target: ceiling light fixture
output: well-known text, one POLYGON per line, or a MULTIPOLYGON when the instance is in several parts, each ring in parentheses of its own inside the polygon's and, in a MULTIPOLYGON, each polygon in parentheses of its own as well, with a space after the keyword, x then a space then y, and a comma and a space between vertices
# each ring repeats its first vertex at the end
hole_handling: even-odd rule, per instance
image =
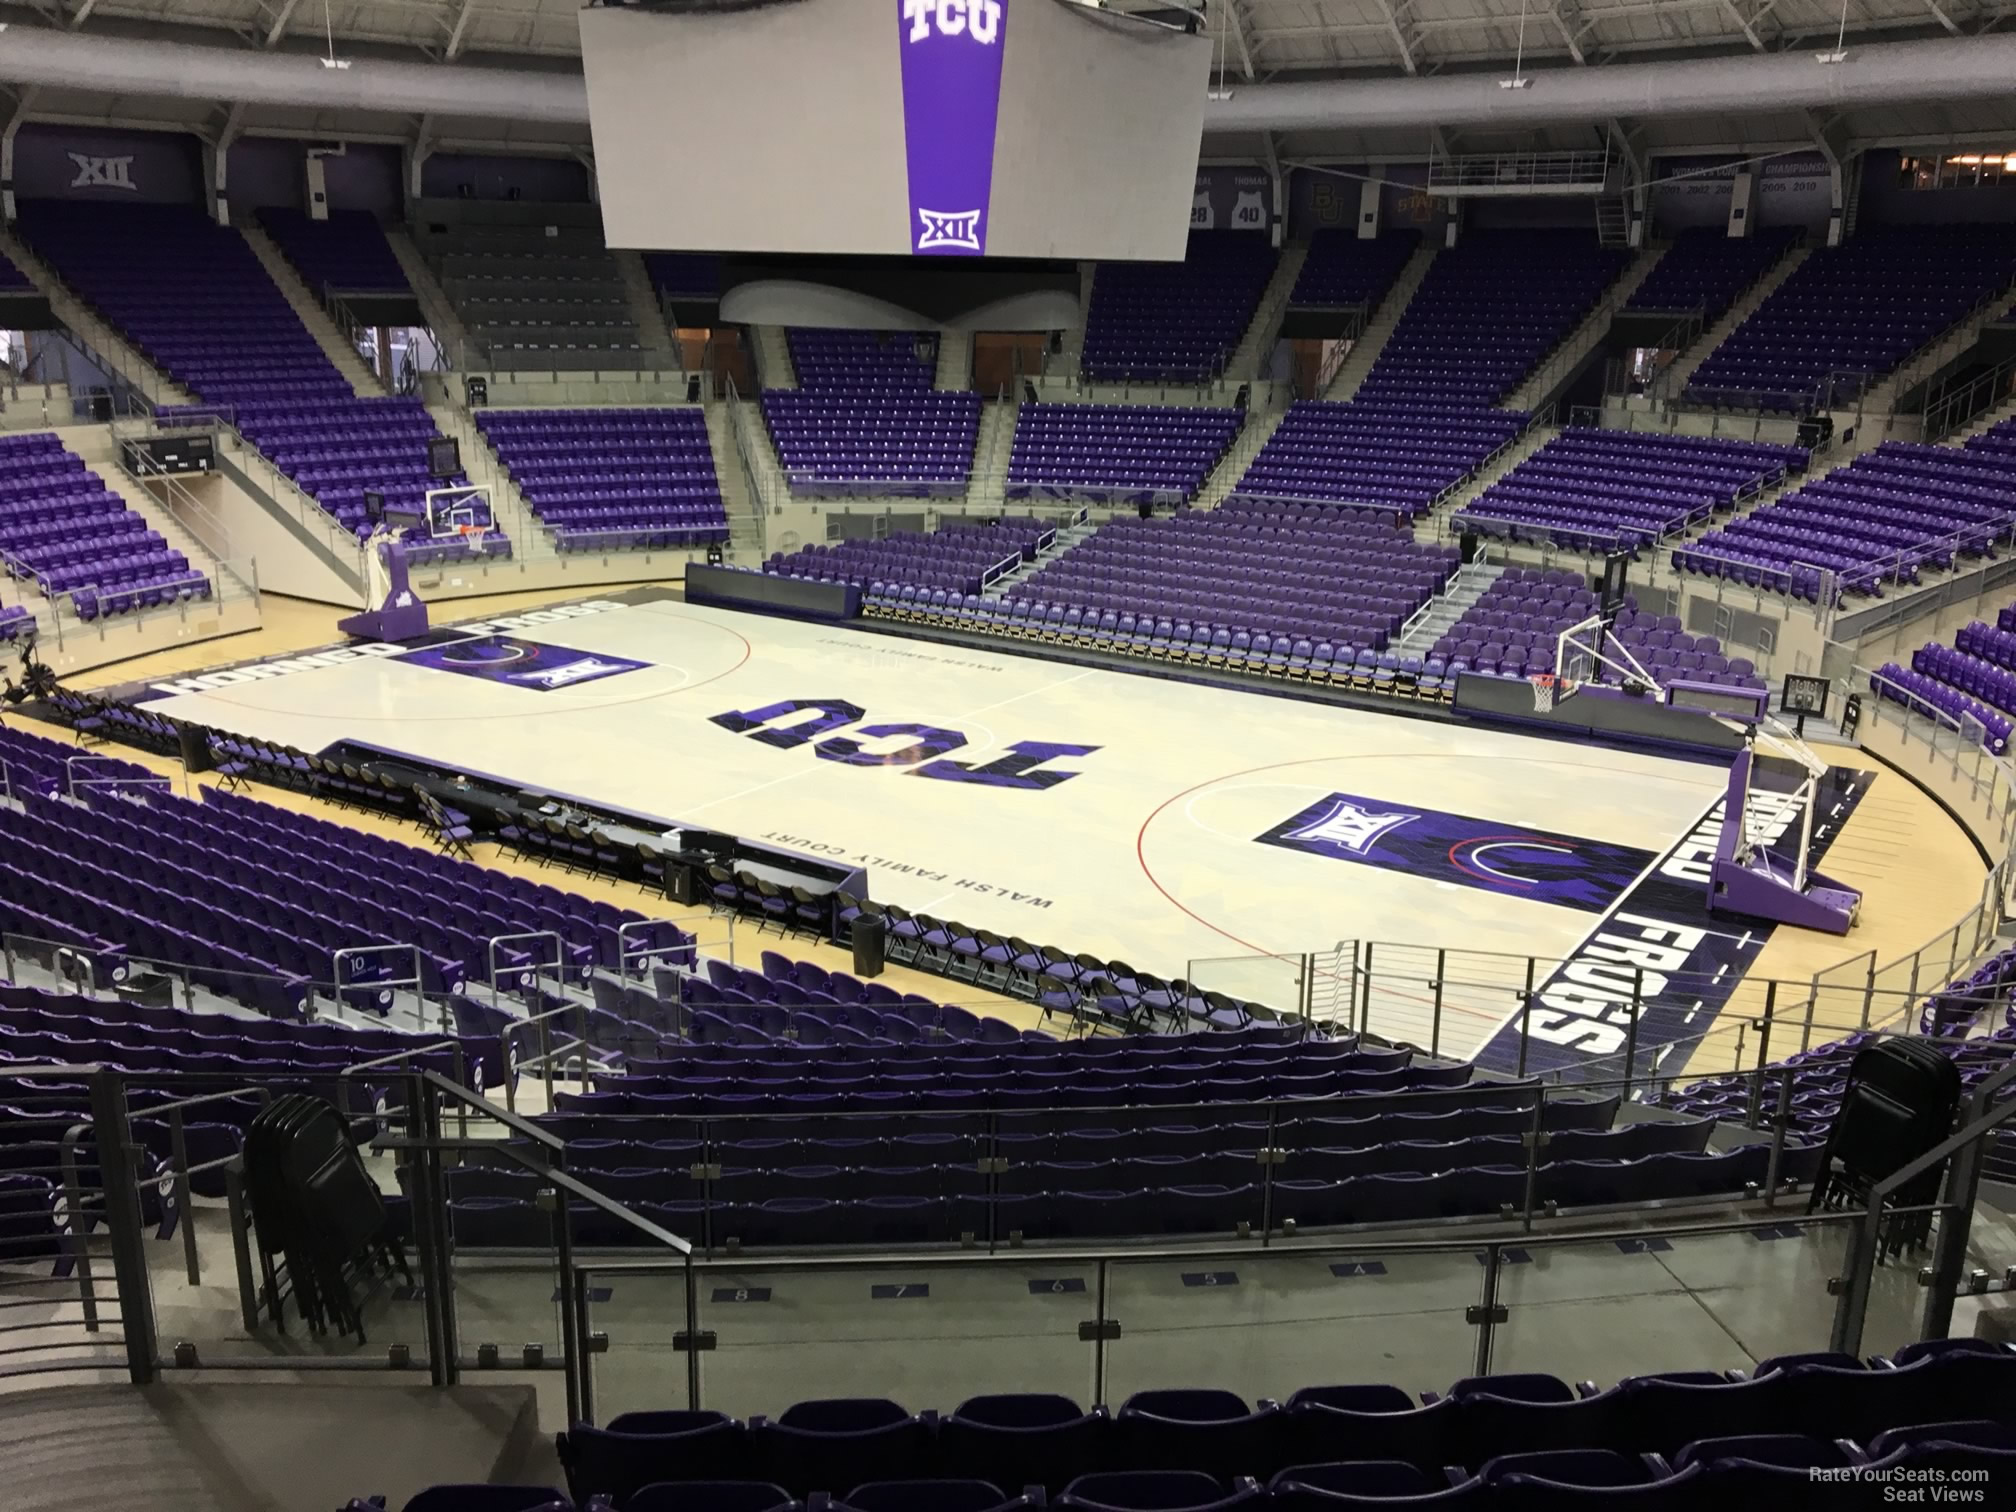
POLYGON ((351 66, 351 60, 336 58, 333 39, 333 23, 331 16, 329 0, 324 0, 325 20, 325 33, 327 40, 327 55, 320 60, 322 66, 327 70, 348 70, 351 66))
POLYGON ((1515 69, 1513 78, 1498 80, 1500 89, 1517 90, 1529 88, 1531 79, 1523 75, 1523 43, 1527 12, 1526 0, 1521 0, 1521 4, 1515 58, 1515 69))

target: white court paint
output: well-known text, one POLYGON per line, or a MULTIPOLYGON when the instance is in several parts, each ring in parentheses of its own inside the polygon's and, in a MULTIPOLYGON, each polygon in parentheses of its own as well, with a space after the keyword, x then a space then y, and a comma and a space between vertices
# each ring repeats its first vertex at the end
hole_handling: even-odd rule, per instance
MULTIPOLYGON (((1251 838, 1333 790, 1662 851, 1688 829, 1725 781, 1721 767, 1284 699, 661 601, 511 631, 533 640, 650 663, 644 670, 540 692, 369 655, 153 703, 161 713, 313 750, 349 737, 547 789, 741 834, 867 867, 874 896, 993 930, 1212 984, 1210 968, 1187 972, 1190 962, 1264 952, 1299 953, 1353 938, 1560 957, 1590 930, 1590 913, 1257 844, 1251 838), (866 723, 928 724, 969 737, 949 759, 978 765, 1022 740, 1097 746, 1096 752, 1046 763, 1078 774, 1046 790, 1011 790, 818 759, 809 744, 783 750, 712 724, 711 716, 793 699, 839 699, 864 708, 866 723)), ((1445 1025, 1445 1049, 1486 1036, 1491 1022, 1445 1025)), ((896 737, 862 742, 868 752, 910 743, 896 737)))

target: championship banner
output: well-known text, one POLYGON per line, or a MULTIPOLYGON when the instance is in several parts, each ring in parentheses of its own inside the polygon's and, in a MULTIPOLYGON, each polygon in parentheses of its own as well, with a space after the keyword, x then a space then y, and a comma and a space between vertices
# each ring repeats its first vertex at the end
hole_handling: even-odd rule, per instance
POLYGON ((911 246, 917 255, 978 256, 984 253, 1001 82, 1007 0, 898 0, 901 67, 911 246))

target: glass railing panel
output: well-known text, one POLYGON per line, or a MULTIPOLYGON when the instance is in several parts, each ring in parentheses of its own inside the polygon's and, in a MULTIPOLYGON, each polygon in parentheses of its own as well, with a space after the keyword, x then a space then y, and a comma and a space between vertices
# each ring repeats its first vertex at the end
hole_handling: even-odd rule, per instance
MULTIPOLYGON (((1851 1232, 1860 1220, 1855 1212, 1808 1215, 1800 1203, 1775 1212, 1756 1210, 1737 1221, 1600 1239, 1531 1238, 1513 1241, 1502 1262, 1497 1294, 1507 1313, 1494 1332, 1493 1372, 1543 1372, 1605 1386, 1626 1375, 1679 1371, 1746 1371, 1769 1358, 1829 1350, 1851 1232)), ((1917 1271, 1929 1258, 1938 1227, 1921 1219, 1917 1235, 1927 1247, 1905 1246, 1874 1267, 1859 1355, 1890 1353, 1919 1336, 1924 1298, 1917 1271)))
MULTIPOLYGON (((1683 1278, 1680 1268, 1691 1261, 1706 1275, 1720 1275, 1719 1267, 1733 1267, 1762 1241, 1747 1234, 1720 1238, 1637 1238, 1575 1242, 1519 1239, 1501 1250, 1497 1299, 1506 1307, 1506 1321, 1493 1330, 1493 1373, 1543 1373, 1605 1387, 1626 1376, 1667 1372, 1748 1369, 1755 1358, 1715 1313, 1724 1300, 1739 1301, 1742 1282, 1708 1285, 1698 1294, 1683 1278)), ((1801 1347, 1825 1347, 1824 1322, 1816 1342, 1801 1347)))
POLYGON ((1114 1261, 1110 1267, 1108 1314, 1120 1323, 1120 1337, 1107 1345, 1105 1400, 1116 1407, 1137 1390, 1211 1386, 1232 1390, 1247 1399, 1286 1399, 1303 1386, 1370 1381, 1388 1381, 1412 1391, 1440 1390, 1472 1369, 1477 1333, 1464 1314, 1480 1297, 1482 1269, 1470 1253, 1316 1253, 1257 1249, 1231 1257, 1114 1261))
MULTIPOLYGON (((777 1413, 795 1401, 826 1397, 888 1397, 914 1410, 950 1410, 968 1397, 986 1393, 1051 1392, 1086 1401, 1093 1387, 1093 1346, 1080 1340, 1080 1324, 1097 1316, 1096 1267, 1032 1257, 972 1265, 921 1257, 909 1262, 864 1259, 813 1267, 759 1258, 720 1257, 695 1270, 695 1310, 700 1332, 700 1405, 739 1417, 777 1413)), ((598 1422, 623 1411, 686 1406, 687 1362, 674 1337, 684 1331, 685 1284, 677 1274, 660 1281, 614 1272, 593 1280, 611 1294, 591 1307, 591 1329, 608 1334, 607 1349, 594 1356, 594 1404, 598 1422)))

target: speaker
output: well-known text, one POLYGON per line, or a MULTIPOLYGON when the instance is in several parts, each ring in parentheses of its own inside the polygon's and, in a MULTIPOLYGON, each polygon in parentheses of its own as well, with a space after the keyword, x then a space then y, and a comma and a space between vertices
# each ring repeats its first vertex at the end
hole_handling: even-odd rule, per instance
POLYGON ((113 418, 113 402, 110 393, 100 392, 91 394, 89 403, 92 422, 109 424, 113 418))
POLYGON ((1475 532, 1465 531, 1459 536, 1460 560, 1467 564, 1478 560, 1481 548, 1480 538, 1475 532))
POLYGON ((854 920, 851 933, 853 974, 859 977, 872 978, 880 975, 884 967, 886 938, 886 926, 883 920, 863 914, 854 920))
POLYGON ((214 764, 210 752, 209 731, 200 725, 184 724, 178 727, 177 734, 180 756, 186 772, 193 774, 211 770, 214 764))
POLYGON ((701 873, 696 867, 669 861, 665 869, 667 895, 673 901, 683 906, 695 906, 703 902, 701 873))

